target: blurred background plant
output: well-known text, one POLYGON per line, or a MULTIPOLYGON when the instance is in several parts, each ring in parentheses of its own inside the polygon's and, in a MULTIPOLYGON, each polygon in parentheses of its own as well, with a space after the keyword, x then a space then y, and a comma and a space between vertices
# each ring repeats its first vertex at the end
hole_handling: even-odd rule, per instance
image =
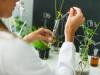
POLYGON ((14 18, 12 18, 10 19, 11 25, 13 25, 15 28, 14 32, 18 35, 22 37, 23 37, 28 34, 38 29, 37 28, 34 24, 33 26, 29 25, 26 24, 26 21, 24 21, 18 16, 14 18))

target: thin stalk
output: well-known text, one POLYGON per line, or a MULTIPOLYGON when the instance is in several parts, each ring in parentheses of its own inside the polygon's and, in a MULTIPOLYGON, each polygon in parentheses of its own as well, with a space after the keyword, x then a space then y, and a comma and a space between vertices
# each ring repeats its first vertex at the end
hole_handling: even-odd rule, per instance
POLYGON ((55 0, 55 17, 57 20, 57 11, 56 13, 57 9, 57 0, 55 0))
MULTIPOLYGON (((99 23, 95 30, 94 30, 93 34, 90 38, 90 41, 92 39, 98 28, 100 23, 99 23)), ((88 49, 90 44, 91 44, 88 40, 88 43, 86 47, 88 49)))
POLYGON ((62 0, 60 7, 57 12, 57 0, 55 0, 55 18, 58 19, 60 18, 61 15, 62 17, 62 13, 61 13, 64 2, 64 0, 62 0))
POLYGON ((95 30, 94 31, 94 32, 90 39, 92 39, 98 28, 100 23, 99 23, 95 30))
POLYGON ((60 12, 61 12, 64 2, 64 0, 62 0, 62 2, 60 8, 60 12))

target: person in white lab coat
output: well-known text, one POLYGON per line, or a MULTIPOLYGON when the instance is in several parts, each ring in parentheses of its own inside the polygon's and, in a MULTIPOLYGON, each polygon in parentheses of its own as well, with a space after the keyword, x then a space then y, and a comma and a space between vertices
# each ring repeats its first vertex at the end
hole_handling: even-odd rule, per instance
MULTIPOLYGON (((31 47, 26 41, 30 42, 34 40, 39 39, 44 40, 49 42, 52 41, 52 34, 50 30, 46 29, 43 28, 31 33, 24 38, 24 41, 18 37, 14 34, 8 31, 6 27, 4 26, 2 22, 0 22, 0 75, 73 75, 75 74, 74 65, 74 58, 75 48, 73 43, 74 39, 74 35, 76 31, 79 27, 84 21, 84 17, 80 9, 76 7, 74 7, 70 9, 69 12, 68 21, 67 19, 64 32, 65 36, 65 42, 63 44, 59 53, 58 62, 56 66, 55 64, 56 69, 54 70, 50 70, 50 69, 46 63, 42 62, 40 58, 38 56, 35 51, 35 48, 31 47), (45 36, 41 34, 41 32, 49 34, 48 35, 46 38, 45 36)), ((0 0, 0 18, 10 17, 15 6, 15 4, 17 0, 0 0)))

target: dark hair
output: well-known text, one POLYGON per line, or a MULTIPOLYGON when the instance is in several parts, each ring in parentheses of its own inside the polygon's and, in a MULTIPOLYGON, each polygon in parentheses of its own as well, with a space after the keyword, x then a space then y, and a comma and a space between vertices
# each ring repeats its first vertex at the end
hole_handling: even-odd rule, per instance
MULTIPOLYGON (((1 19, 0 20, 0 27, 4 27, 3 28, 3 29, 8 30, 8 29, 4 23, 3 23, 1 19)), ((0 29, 1 31, 1 28, 0 29)))

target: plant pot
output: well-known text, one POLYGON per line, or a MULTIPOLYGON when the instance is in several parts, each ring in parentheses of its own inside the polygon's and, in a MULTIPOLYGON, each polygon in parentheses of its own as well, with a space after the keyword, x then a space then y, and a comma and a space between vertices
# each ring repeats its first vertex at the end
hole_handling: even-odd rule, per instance
POLYGON ((49 57, 49 49, 47 50, 39 50, 39 57, 42 59, 48 59, 49 57))

